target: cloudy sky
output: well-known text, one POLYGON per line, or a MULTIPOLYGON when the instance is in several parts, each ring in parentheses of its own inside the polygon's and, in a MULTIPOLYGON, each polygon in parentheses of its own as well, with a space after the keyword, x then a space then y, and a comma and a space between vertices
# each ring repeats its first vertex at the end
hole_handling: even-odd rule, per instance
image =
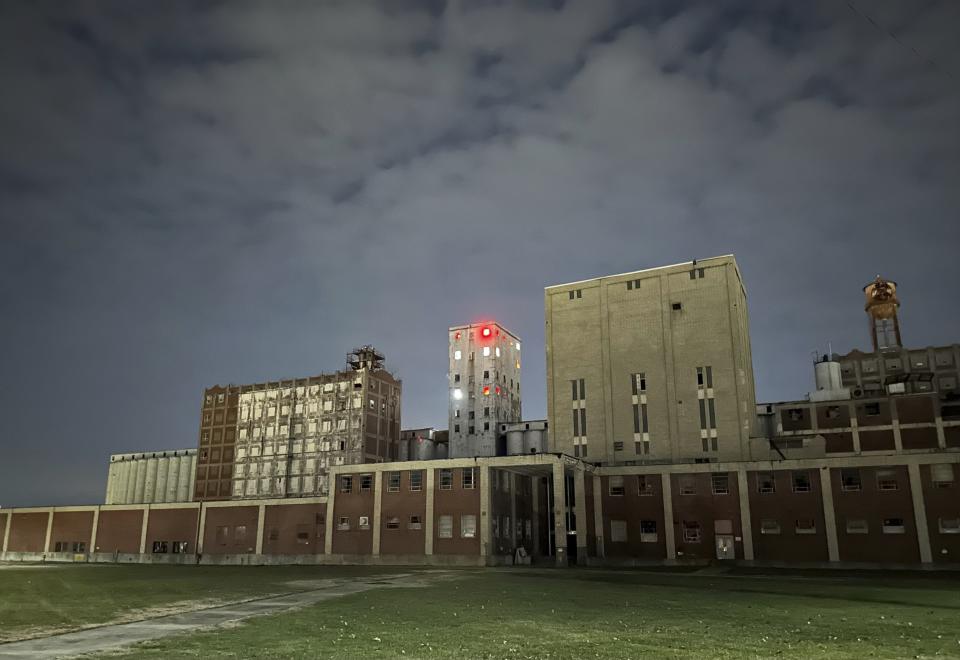
POLYGON ((525 417, 544 417, 543 286, 731 252, 739 259, 748 289, 758 396, 764 400, 799 398, 810 388, 810 351, 828 343, 843 351, 868 344, 860 288, 878 272, 899 280, 905 340, 912 346, 956 342, 960 333, 957 290, 960 237, 960 3, 950 1, 855 2, 874 23, 843 2, 399 2, 6 1, 0 4, 0 404, 0 506, 102 501, 109 453, 195 446, 202 387, 312 374, 341 367, 347 350, 367 341, 381 348, 404 381, 403 425, 445 425, 446 327, 493 317, 524 338, 525 417))

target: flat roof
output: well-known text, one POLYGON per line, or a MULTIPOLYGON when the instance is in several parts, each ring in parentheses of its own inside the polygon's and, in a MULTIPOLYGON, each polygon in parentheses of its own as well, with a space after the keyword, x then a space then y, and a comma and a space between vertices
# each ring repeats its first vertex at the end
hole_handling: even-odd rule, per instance
POLYGON ((569 286, 603 279, 614 278, 666 269, 674 268, 682 266, 691 266, 696 263, 706 262, 721 259, 732 259, 735 263, 735 256, 732 254, 726 254, 674 264, 654 267, 633 271, 616 274, 606 275, 560 284, 551 285, 544 288, 548 289, 569 286))

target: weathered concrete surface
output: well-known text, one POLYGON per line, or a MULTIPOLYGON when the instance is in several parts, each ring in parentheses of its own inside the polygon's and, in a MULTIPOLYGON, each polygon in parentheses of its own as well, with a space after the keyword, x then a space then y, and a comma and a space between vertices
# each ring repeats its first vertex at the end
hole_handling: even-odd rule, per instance
MULTIPOLYGON (((101 626, 74 632, 4 644, 0 644, 0 658, 21 658, 25 659, 67 657, 115 650, 130 645, 175 634, 237 622, 248 618, 301 608, 329 599, 361 592, 376 588, 425 586, 439 579, 448 579, 456 577, 449 572, 438 571, 428 573, 391 575, 310 581, 310 590, 236 603, 180 614, 169 615, 137 622, 101 626)), ((308 586, 301 581, 298 587, 308 586)))

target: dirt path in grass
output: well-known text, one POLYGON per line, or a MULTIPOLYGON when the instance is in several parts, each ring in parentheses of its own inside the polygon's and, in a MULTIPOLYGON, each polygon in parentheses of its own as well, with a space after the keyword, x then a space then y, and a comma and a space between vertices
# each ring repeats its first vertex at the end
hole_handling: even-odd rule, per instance
POLYGON ((405 573, 364 577, 298 581, 289 585, 302 590, 281 595, 248 600, 199 610, 149 618, 135 622, 103 625, 78 631, 0 644, 0 658, 44 658, 67 657, 110 651, 141 642, 199 629, 233 624, 248 618, 301 608, 326 600, 378 588, 413 587, 427 586, 441 580, 457 579, 457 573, 450 571, 425 571, 413 574, 405 573))

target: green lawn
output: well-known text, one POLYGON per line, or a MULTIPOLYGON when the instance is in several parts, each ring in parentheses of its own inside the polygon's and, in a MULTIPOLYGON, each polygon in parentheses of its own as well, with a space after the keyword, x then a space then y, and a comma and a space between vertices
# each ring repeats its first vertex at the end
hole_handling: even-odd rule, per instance
MULTIPOLYGON (((300 611, 253 619, 235 627, 172 637, 141 645, 122 657, 141 658, 198 657, 315 658, 373 657, 486 658, 677 658, 893 658, 960 657, 960 577, 953 575, 794 573, 766 576, 748 571, 722 576, 653 571, 545 570, 504 569, 460 572, 458 579, 441 581, 423 588, 385 588, 327 601, 300 611)), ((259 569, 241 569, 252 577, 259 569)))
POLYGON ((395 568, 332 567, 312 566, 259 567, 175 566, 149 565, 54 565, 34 566, 0 565, 0 642, 123 619, 136 619, 177 610, 190 609, 274 593, 284 593, 308 588, 295 581, 395 572, 395 568))

